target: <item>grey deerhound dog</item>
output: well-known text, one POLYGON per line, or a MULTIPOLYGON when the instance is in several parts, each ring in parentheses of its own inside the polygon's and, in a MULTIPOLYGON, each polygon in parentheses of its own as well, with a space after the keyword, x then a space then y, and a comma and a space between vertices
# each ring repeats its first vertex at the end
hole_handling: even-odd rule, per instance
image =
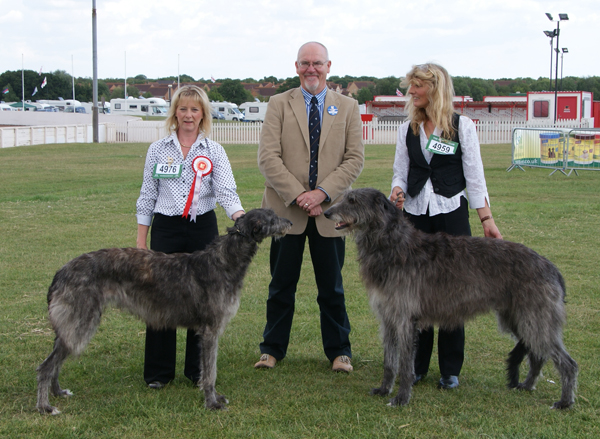
POLYGON ((552 408, 565 409, 574 403, 578 369, 577 364, 564 349, 562 338, 562 326, 565 320, 565 283, 558 269, 545 258, 523 245, 497 239, 464 236, 456 237, 441 233, 429 234, 416 230, 398 209, 379 191, 367 188, 348 191, 343 200, 326 211, 324 216, 336 222, 336 228, 347 233, 354 232, 362 277, 373 309, 380 321, 384 350, 384 374, 381 386, 372 390, 372 395, 390 395, 397 373, 399 377, 399 392, 390 402, 392 406, 409 404, 414 376, 416 329, 435 325, 450 329, 479 314, 495 311, 501 329, 512 334, 517 341, 507 360, 508 388, 532 390, 545 362, 552 358, 562 380, 562 397, 552 408), (524 381, 519 384, 519 367, 526 355, 529 359, 530 369, 524 381))
POLYGON ((237 313, 244 276, 260 242, 267 237, 281 237, 291 229, 291 222, 266 209, 254 209, 237 219, 234 226, 228 229, 226 234, 215 239, 205 250, 187 254, 169 254, 133 248, 105 249, 82 255, 70 261, 57 272, 48 292, 49 319, 56 334, 53 351, 38 368, 38 388, 37 407, 40 413, 59 414, 59 410, 49 404, 48 393, 49 387, 55 396, 71 396, 71 391, 60 387, 58 379, 61 365, 70 354, 77 355, 82 352, 96 331, 105 307, 111 305, 127 310, 155 328, 194 328, 200 336, 200 357, 201 377, 199 385, 204 391, 206 407, 210 409, 225 409, 228 400, 215 392, 218 339, 229 321, 237 313))

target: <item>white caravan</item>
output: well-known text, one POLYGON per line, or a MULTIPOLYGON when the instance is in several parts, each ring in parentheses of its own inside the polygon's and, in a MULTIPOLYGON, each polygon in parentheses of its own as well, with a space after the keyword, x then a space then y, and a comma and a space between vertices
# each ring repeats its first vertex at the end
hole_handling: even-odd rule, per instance
POLYGON ((159 116, 166 117, 168 111, 169 105, 163 98, 155 98, 141 99, 129 98, 127 99, 111 99, 110 104, 111 114, 116 115, 148 116, 159 116))
POLYGON ((211 102, 212 108, 220 113, 224 116, 226 120, 241 121, 245 120, 244 116, 239 110, 237 105, 233 103, 225 102, 211 102))
MULTIPOLYGON (((59 112, 64 112, 68 108, 70 109, 69 112, 74 112, 76 107, 81 107, 80 101, 71 99, 65 100, 37 100, 36 102, 39 104, 43 104, 51 106, 57 108, 59 112)), ((32 105, 36 105, 33 102, 32 105)))
POLYGON ((246 102, 241 104, 239 108, 244 112, 245 120, 248 121, 263 121, 267 110, 268 102, 246 102))

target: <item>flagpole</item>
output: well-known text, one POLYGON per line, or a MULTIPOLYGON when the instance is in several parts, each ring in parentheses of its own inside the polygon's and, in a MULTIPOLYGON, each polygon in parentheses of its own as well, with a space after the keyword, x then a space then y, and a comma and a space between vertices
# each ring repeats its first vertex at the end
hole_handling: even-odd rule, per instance
POLYGON ((99 131, 98 118, 98 89, 97 66, 97 44, 96 11, 96 0, 92 0, 92 11, 93 53, 93 103, 92 114, 93 136, 93 143, 99 143, 99 136, 98 129, 99 131))
POLYGON ((25 111, 25 101, 24 96, 25 98, 24 91, 24 56, 22 53, 22 110, 25 111))
MULTIPOLYGON (((127 99, 127 88, 126 69, 126 50, 124 53, 124 88, 125 86, 124 93, 124 98, 127 99)), ((127 105, 126 106, 127 108, 127 105)))
MULTIPOLYGON (((72 56, 72 85, 73 101, 75 101, 75 91, 74 74, 73 55, 72 56)), ((73 110, 75 114, 75 102, 73 102, 73 110)))

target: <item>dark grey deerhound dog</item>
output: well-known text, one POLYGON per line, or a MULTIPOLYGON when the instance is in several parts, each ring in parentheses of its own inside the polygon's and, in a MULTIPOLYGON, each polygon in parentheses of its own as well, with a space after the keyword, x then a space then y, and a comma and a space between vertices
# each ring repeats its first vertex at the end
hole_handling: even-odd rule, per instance
POLYGON ((61 365, 70 354, 78 355, 82 352, 96 331, 105 307, 112 304, 137 316, 154 328, 194 328, 200 336, 200 356, 201 378, 199 384, 205 395, 205 406, 210 409, 225 409, 228 400, 215 392, 218 339, 229 321, 237 313, 244 276, 260 242, 267 237, 281 237, 291 228, 291 222, 266 209, 255 209, 238 218, 226 235, 219 237, 204 250, 188 254, 169 254, 133 248, 100 250, 77 257, 69 262, 57 272, 48 292, 49 319, 56 334, 53 351, 38 368, 38 389, 37 408, 42 413, 59 414, 58 410, 49 404, 48 389, 56 396, 70 396, 71 392, 60 387, 58 379, 61 365))
POLYGON ((565 350, 562 340, 562 326, 565 320, 565 285, 562 275, 552 263, 523 245, 497 239, 464 236, 456 237, 441 233, 429 234, 416 230, 398 209, 379 191, 367 188, 348 192, 342 201, 326 211, 324 216, 336 222, 336 229, 354 233, 359 256, 360 269, 373 310, 380 320, 384 351, 384 373, 381 387, 372 390, 371 394, 386 395, 391 393, 397 372, 399 376, 399 392, 391 401, 392 406, 409 404, 414 375, 414 348, 416 340, 416 329, 436 325, 450 329, 479 314, 495 311, 501 329, 514 335, 517 341, 507 360, 508 387, 532 390, 545 362, 552 359, 561 377, 562 393, 560 401, 554 403, 553 408, 568 408, 574 403, 578 366, 565 350), (519 383, 519 365, 527 354, 531 368, 524 382, 519 383))

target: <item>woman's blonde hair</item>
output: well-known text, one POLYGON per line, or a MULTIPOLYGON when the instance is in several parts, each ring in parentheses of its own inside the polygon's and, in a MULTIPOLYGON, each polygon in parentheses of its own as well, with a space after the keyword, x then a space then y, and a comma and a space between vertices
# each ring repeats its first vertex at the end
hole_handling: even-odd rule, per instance
POLYGON ((171 101, 171 105, 169 109, 166 121, 166 125, 169 132, 176 132, 179 127, 176 114, 181 98, 187 97, 192 99, 202 110, 203 116, 199 128, 206 138, 208 137, 211 131, 212 123, 212 116, 210 102, 206 93, 204 90, 194 85, 186 85, 179 88, 174 95, 171 101))
POLYGON ((411 121, 411 127, 414 133, 418 133, 420 123, 430 120, 441 129, 443 137, 452 139, 456 131, 452 123, 454 111, 453 101, 454 93, 453 83, 451 78, 446 69, 439 65, 432 63, 425 63, 427 64, 414 65, 400 84, 403 87, 408 87, 414 84, 427 84, 429 87, 427 95, 430 104, 425 108, 418 108, 414 106, 412 96, 405 107, 411 121))

